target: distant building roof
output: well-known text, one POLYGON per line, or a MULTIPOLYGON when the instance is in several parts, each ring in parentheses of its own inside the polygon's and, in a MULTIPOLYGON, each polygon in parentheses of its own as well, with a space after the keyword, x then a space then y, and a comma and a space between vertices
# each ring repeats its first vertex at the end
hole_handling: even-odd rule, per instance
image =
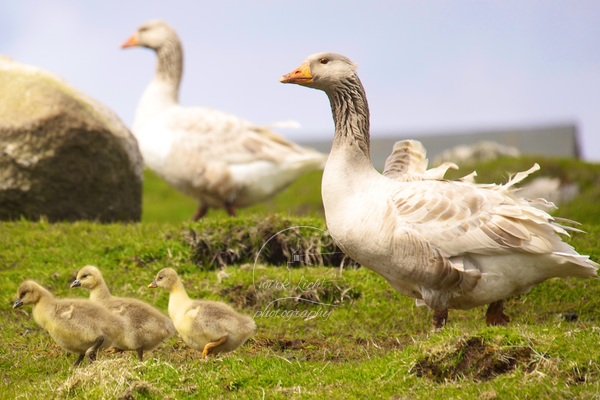
MULTIPOLYGON (((372 138, 371 145, 371 157, 376 168, 381 170, 396 141, 407 139, 415 139, 421 141, 427 150, 427 155, 430 162, 437 155, 443 151, 458 145, 473 144, 482 141, 493 141, 518 148, 521 154, 580 158, 576 125, 557 125, 541 127, 517 129, 472 131, 468 133, 426 134, 409 134, 405 133, 391 134, 386 138, 372 138)), ((332 139, 328 141, 303 142, 302 144, 326 153, 331 149, 332 139)))

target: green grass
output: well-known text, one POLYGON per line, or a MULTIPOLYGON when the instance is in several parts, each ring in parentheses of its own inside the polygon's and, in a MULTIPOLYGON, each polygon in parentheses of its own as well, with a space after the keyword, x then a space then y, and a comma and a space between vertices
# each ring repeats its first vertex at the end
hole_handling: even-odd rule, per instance
MULTIPOLYGON (((383 278, 365 269, 302 266, 289 269, 261 263, 244 262, 218 270, 206 270, 195 256, 197 248, 190 245, 189 232, 205 233, 226 249, 236 228, 253 230, 261 219, 282 223, 324 226, 319 198, 320 173, 309 174, 273 202, 241 211, 239 218, 229 219, 222 210, 213 211, 199 223, 186 222, 196 206, 193 201, 179 195, 147 172, 145 185, 143 223, 133 224, 58 223, 18 221, 0 224, 0 339, 0 398, 91 398, 155 399, 178 398, 365 398, 417 399, 450 398, 588 399, 600 397, 600 359, 599 280, 550 279, 524 295, 508 299, 505 311, 513 318, 509 327, 485 327, 483 308, 466 311, 451 311, 448 326, 438 334, 431 331, 431 312, 391 289, 383 278), (177 269, 191 297, 225 301, 240 311, 256 318, 258 333, 234 353, 203 360, 175 336, 147 355, 142 363, 131 352, 117 355, 100 354, 98 362, 73 369, 74 355, 62 351, 31 318, 31 307, 12 308, 18 286, 24 279, 35 279, 58 297, 88 297, 83 288, 68 289, 78 269, 90 263, 99 267, 114 295, 140 298, 166 312, 168 295, 165 291, 146 289, 157 271, 168 266, 177 269), (264 316, 267 305, 280 298, 301 296, 327 305, 311 305, 303 301, 281 300, 274 303, 280 315, 264 316), (567 313, 578 313, 578 320, 570 322, 561 316, 567 313), (280 212, 279 216, 266 217, 272 212, 280 212), (289 217, 301 213, 305 218, 289 217), (268 282, 282 283, 269 287, 268 282)), ((600 172, 592 165, 549 160, 570 170, 561 173, 588 183, 574 202, 558 211, 591 210, 572 218, 581 220, 588 234, 575 234, 568 240, 581 252, 599 260, 600 220, 590 199, 600 172)), ((528 169, 530 159, 509 163, 505 161, 477 167, 480 177, 488 173, 501 175, 496 181, 505 181, 506 172, 528 169)))
MULTIPOLYGON (((320 190, 322 171, 313 171, 301 177, 283 192, 266 202, 249 207, 237 210, 239 216, 275 213, 295 215, 324 217, 320 190)), ((177 222, 189 220, 197 208, 197 202, 173 189, 149 170, 144 171, 144 187, 142 211, 142 222, 177 222)), ((208 215, 220 218, 228 218, 224 209, 210 209, 208 215)))

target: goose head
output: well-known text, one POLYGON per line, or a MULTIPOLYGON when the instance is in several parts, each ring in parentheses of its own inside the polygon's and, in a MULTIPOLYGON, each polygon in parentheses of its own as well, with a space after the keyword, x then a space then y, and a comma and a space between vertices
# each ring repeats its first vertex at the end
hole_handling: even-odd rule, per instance
POLYGON ((334 91, 338 88, 343 85, 345 81, 355 76, 358 65, 348 58, 340 54, 329 52, 312 54, 295 70, 283 76, 278 80, 282 83, 289 83, 296 84, 328 92, 334 91))
POLYGON ((158 20, 151 20, 141 25, 132 36, 121 45, 121 48, 125 48, 139 46, 149 48, 158 51, 166 43, 174 40, 179 41, 179 39, 174 29, 164 21, 158 20))
POLYGON ((177 283, 179 279, 177 273, 174 269, 170 268, 164 268, 158 272, 153 282, 148 285, 149 288, 161 288, 170 291, 173 286, 177 283))
POLYGON ((14 304, 12 308, 17 308, 24 305, 35 304, 39 301, 42 293, 39 289, 39 285, 32 281, 24 281, 19 287, 17 291, 17 299, 14 304))
POLYGON ((103 280, 102 275, 98 268, 94 266, 86 266, 78 272, 77 277, 70 286, 72 288, 78 287, 82 287, 91 290, 98 286, 101 282, 103 280))

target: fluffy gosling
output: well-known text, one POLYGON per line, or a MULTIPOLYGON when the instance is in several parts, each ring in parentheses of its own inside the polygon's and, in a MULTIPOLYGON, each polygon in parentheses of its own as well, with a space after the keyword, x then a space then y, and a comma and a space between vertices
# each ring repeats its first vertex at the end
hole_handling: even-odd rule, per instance
POLYGON ((94 361, 98 350, 111 346, 120 336, 124 328, 123 321, 101 305, 82 299, 55 299, 50 292, 34 281, 29 280, 22 282, 17 291, 17 299, 12 308, 17 308, 24 305, 33 305, 33 316, 36 323, 46 330, 59 346, 69 352, 80 354, 73 366, 78 366, 86 355, 90 362, 94 361))
POLYGON ((161 288, 169 291, 170 295, 168 309, 169 314, 174 323, 175 327, 187 345, 194 349, 202 352, 202 358, 206 358, 210 354, 214 354, 233 351, 243 344, 256 329, 256 325, 252 318, 238 313, 229 306, 220 302, 200 300, 193 300, 189 298, 182 283, 175 270, 171 268, 165 268, 158 272, 153 282, 147 286, 151 288, 161 288))
POLYGON ((121 339, 116 344, 119 350, 135 350, 141 362, 143 358, 143 352, 152 350, 175 333, 175 327, 169 318, 158 310, 150 305, 137 299, 117 297, 111 295, 99 269, 94 266, 86 266, 78 272, 76 280, 71 284, 71 288, 82 287, 90 290, 90 300, 104 306, 113 313, 121 317, 125 324, 125 329, 121 339))

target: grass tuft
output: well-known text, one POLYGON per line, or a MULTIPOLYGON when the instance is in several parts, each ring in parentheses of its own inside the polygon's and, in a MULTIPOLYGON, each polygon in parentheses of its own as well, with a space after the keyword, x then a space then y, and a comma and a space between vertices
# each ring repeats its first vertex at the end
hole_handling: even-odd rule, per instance
POLYGON ((240 219, 232 218, 224 221, 206 220, 181 232, 182 240, 192 247, 192 261, 202 269, 207 270, 245 263, 262 263, 272 265, 291 265, 295 267, 306 265, 318 266, 323 265, 339 267, 350 266, 354 267, 358 265, 343 253, 326 230, 323 220, 309 217, 295 218, 274 214, 268 216, 254 215, 240 219), (289 262, 297 259, 298 263, 289 262))

